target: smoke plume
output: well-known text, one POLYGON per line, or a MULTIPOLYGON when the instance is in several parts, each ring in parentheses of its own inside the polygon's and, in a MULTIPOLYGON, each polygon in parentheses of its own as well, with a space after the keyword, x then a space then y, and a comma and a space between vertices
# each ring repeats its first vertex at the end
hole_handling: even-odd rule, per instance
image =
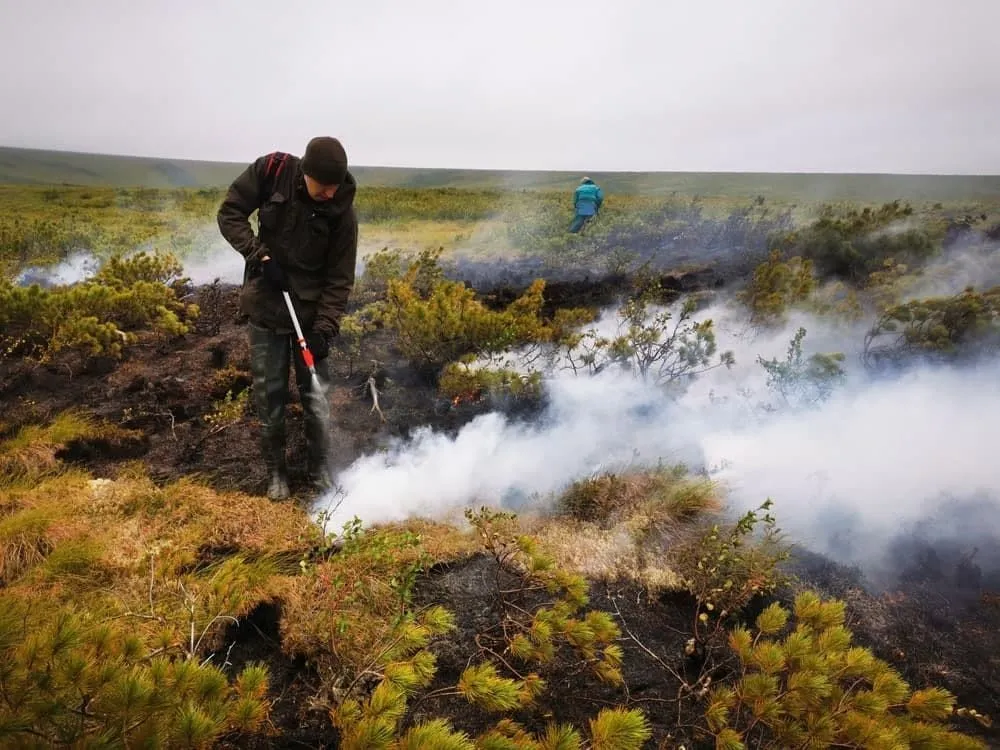
MULTIPOLYGON (((339 475, 339 495, 320 499, 315 510, 335 508, 330 523, 335 529, 355 515, 369 523, 419 516, 444 518, 476 503, 543 509, 557 492, 573 481, 604 470, 682 463, 719 481, 734 512, 749 509, 771 497, 779 524, 795 542, 845 563, 857 564, 877 580, 881 571, 899 572, 899 561, 886 558, 892 540, 904 535, 982 546, 1000 537, 1000 473, 996 469, 995 449, 1000 442, 1000 362, 968 366, 921 366, 891 377, 870 375, 861 365, 860 351, 868 321, 851 327, 799 313, 780 330, 761 336, 746 329, 746 313, 722 302, 696 316, 715 320, 721 350, 733 350, 737 364, 702 374, 679 399, 631 375, 608 369, 596 375, 576 375, 557 368, 545 378, 549 400, 542 417, 526 424, 493 412, 479 417, 451 437, 428 428, 358 460, 339 475), (767 374, 756 358, 785 360, 789 342, 800 325, 806 329, 803 353, 843 352, 845 377, 826 400, 800 409, 787 405, 767 385, 767 374)), ((607 329, 614 326, 614 310, 606 311, 598 325, 607 329)))
POLYGON ((69 254, 61 261, 51 266, 30 266, 23 269, 14 279, 14 283, 19 286, 29 286, 36 284, 44 288, 55 286, 69 285, 81 282, 95 274, 99 268, 100 262, 92 253, 86 250, 78 250, 69 254))

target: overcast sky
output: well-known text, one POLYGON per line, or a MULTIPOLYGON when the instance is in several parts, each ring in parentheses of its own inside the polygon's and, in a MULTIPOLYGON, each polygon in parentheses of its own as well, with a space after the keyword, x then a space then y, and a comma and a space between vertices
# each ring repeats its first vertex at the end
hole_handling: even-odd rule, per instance
POLYGON ((416 0, 0 0, 0 145, 243 161, 277 148, 299 153, 312 134, 340 136, 353 164, 521 169, 619 170, 838 171, 1000 173, 1000 0, 416 0))

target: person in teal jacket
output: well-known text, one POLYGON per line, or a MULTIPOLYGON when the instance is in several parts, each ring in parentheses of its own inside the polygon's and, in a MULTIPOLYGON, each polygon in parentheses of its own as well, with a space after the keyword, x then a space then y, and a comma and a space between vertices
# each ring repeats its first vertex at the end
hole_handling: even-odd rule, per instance
POLYGON ((589 177, 584 177, 574 193, 574 201, 575 215, 569 229, 570 232, 576 233, 580 231, 586 223, 598 214, 604 198, 601 188, 589 177))

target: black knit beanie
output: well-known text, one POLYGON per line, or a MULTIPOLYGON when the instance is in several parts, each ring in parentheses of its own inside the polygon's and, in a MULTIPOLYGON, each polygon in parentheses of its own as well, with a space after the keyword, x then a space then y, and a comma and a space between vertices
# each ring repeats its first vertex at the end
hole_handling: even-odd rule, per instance
POLYGON ((316 137, 309 141, 301 162, 301 166, 304 173, 323 185, 340 185, 345 181, 347 170, 347 156, 344 148, 338 139, 331 137, 316 137))

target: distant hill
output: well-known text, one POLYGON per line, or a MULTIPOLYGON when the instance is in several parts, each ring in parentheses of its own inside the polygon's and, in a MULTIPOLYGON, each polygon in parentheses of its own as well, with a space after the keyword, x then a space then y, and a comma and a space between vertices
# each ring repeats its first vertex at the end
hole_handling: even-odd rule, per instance
MULTIPOLYGON (((763 196, 774 199, 810 201, 821 200, 853 200, 868 201, 891 200, 965 201, 1000 198, 1000 176, 970 176, 771 173, 609 172, 589 173, 610 193, 653 194, 673 193, 721 196, 763 196)), ((0 184, 85 185, 167 187, 215 187, 227 185, 245 165, 241 163, 169 159, 0 147, 0 184)), ((491 188, 572 190, 582 174, 562 171, 517 171, 376 167, 357 166, 352 169, 361 183, 374 186, 421 188, 437 187, 475 189, 491 188)))

